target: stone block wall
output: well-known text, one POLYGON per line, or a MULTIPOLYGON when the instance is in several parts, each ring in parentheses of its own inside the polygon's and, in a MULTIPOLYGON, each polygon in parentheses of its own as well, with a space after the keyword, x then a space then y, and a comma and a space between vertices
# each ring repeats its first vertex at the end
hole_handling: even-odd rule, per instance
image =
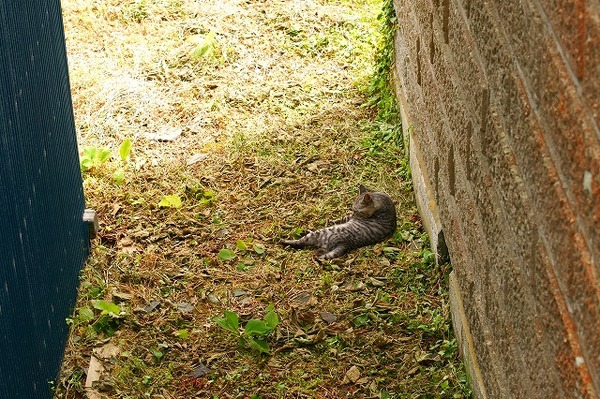
POLYGON ((398 23, 395 45, 395 79, 411 160, 417 200, 435 249, 441 253, 446 245, 454 268, 451 282, 453 322, 477 398, 597 398, 600 390, 600 0, 480 0, 394 0, 398 23))

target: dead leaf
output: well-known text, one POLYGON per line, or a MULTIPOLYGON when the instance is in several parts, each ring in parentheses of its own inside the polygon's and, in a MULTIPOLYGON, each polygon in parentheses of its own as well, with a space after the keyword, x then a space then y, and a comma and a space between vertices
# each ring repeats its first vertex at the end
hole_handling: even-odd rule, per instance
POLYGON ((320 315, 321 317, 326 323, 331 324, 336 322, 338 317, 333 314, 328 312, 322 312, 320 315))
POLYGON ((349 292, 350 291, 354 292, 363 290, 365 288, 365 284, 363 282, 359 282, 349 288, 349 292))
POLYGON ((356 383, 360 378, 360 371, 358 367, 354 365, 346 372, 344 379, 342 382, 343 384, 352 383, 356 383))
POLYGON ((208 294, 207 297, 208 301, 214 304, 216 304, 220 303, 220 301, 216 296, 212 294, 208 294))
POLYGON ((99 348, 94 348, 93 351, 94 355, 95 355, 100 359, 109 359, 117 356, 120 352, 120 348, 112 343, 110 342, 99 348))
POLYGON ((130 246, 133 245, 134 241, 129 237, 125 236, 127 237, 124 237, 120 240, 119 245, 122 247, 126 246, 130 246))
POLYGON ((149 313, 156 309, 161 303, 160 301, 151 301, 150 303, 143 308, 142 309, 144 312, 149 313))
POLYGON ((190 166, 203 160, 207 158, 208 158, 208 154, 204 153, 197 153, 199 154, 195 154, 188 158, 186 162, 187 166, 190 166))
POLYGON ((113 297, 122 301, 128 301, 132 299, 133 298, 133 294, 126 293, 122 292, 113 291, 112 294, 113 297))
POLYGON ((191 312, 194 308, 194 306, 187 302, 181 302, 177 304, 176 307, 179 311, 183 313, 187 313, 191 312))
POLYGON ((149 133, 145 135, 148 139, 153 139, 159 141, 168 142, 176 140, 182 133, 182 128, 180 127, 166 126, 162 126, 158 132, 154 133, 149 133))
POLYGON ((377 287, 381 287, 385 286, 385 283, 372 277, 369 278, 369 283, 374 286, 377 287))
POLYGON ((194 370, 189 373, 188 372, 188 376, 193 377, 201 377, 205 375, 210 373, 210 368, 201 363, 194 369, 194 370))
POLYGON ((88 367, 86 380, 85 382, 85 386, 88 399, 102 399, 103 397, 100 393, 93 389, 95 383, 100 380, 101 376, 104 371, 104 367, 101 361, 96 357, 93 354, 90 358, 90 362, 88 367))
POLYGON ((117 215, 117 214, 121 209, 121 205, 117 203, 116 202, 113 206, 112 215, 113 217, 117 215))
POLYGON ((314 173, 318 171, 326 168, 329 164, 329 162, 324 160, 317 160, 307 165, 307 169, 312 172, 314 173))

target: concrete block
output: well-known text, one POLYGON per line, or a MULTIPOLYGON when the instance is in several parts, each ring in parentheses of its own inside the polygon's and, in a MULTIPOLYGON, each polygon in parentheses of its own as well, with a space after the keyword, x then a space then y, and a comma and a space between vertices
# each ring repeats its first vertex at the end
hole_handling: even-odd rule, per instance
POLYGON ((482 399, 488 398, 485 389, 484 381, 477 360, 473 340, 469 326, 464 310, 461 292, 460 288, 457 283, 455 273, 451 272, 449 282, 450 305, 453 327, 457 341, 462 351, 462 355, 465 360, 465 365, 474 397, 482 399))

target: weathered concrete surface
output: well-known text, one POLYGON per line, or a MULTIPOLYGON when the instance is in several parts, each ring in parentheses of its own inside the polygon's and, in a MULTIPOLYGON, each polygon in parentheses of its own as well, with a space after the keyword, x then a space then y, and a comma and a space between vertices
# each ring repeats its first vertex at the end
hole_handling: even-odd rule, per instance
POLYGON ((600 1, 530 0, 517 1, 427 0, 419 2, 395 0, 398 23, 395 74, 418 203, 437 254, 444 237, 455 269, 451 286, 454 323, 478 397, 495 398, 595 398, 600 391, 600 1))

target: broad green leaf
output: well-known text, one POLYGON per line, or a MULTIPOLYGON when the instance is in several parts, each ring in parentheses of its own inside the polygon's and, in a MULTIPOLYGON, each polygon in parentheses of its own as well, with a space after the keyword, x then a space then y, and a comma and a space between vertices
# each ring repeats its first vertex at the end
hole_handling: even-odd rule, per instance
POLYGON ((247 342, 250 347, 255 350, 262 353, 268 353, 270 352, 270 348, 269 346, 264 340, 252 338, 253 337, 247 337, 247 342))
POLYGON ((205 35, 196 35, 190 38, 193 41, 197 43, 197 46, 192 50, 191 55, 193 58, 198 59, 211 56, 214 53, 216 44, 215 36, 215 32, 212 31, 205 35))
POLYGON ((248 335, 264 335, 268 333, 272 330, 266 323, 265 321, 254 319, 250 319, 247 323, 243 332, 248 335))
POLYGON ((107 314, 103 314, 92 326, 93 331, 97 334, 104 334, 107 336, 112 336, 118 329, 121 322, 119 318, 114 318, 107 314))
POLYGON ((224 248, 220 250, 218 254, 218 258, 224 260, 231 260, 235 258, 236 256, 236 254, 232 251, 226 248, 224 248))
POLYGON ((107 314, 113 316, 117 316, 119 315, 121 310, 119 306, 111 302, 108 302, 104 300, 93 300, 92 303, 93 307, 97 309, 102 311, 102 314, 107 314))
POLYGON ((265 249, 264 245, 260 244, 254 244, 253 247, 254 252, 255 252, 260 255, 264 254, 265 250, 265 249))
POLYGON ((156 359, 161 359, 164 355, 161 351, 157 350, 152 350, 152 354, 154 355, 156 359))
POLYGON ((187 339, 189 336, 188 330, 186 329, 182 329, 177 331, 173 334, 177 337, 181 339, 187 339))
POLYGON ((239 318, 237 314, 233 312, 225 310, 223 318, 216 318, 214 319, 217 324, 224 329, 235 333, 239 333, 238 328, 239 330, 239 318))
POLYGON ((98 147, 88 146, 83 149, 82 155, 80 160, 80 164, 83 170, 86 171, 96 168, 108 161, 111 155, 110 151, 107 149, 98 147))
POLYGON ((96 153, 96 157, 94 158, 100 163, 98 164, 102 164, 108 161, 111 155, 111 153, 108 149, 104 148, 99 148, 96 153))
POLYGON ((78 319, 83 323, 87 323, 94 319, 94 314, 93 310, 86 306, 78 309, 78 319))
POLYGON ((280 322, 278 317, 276 313, 272 310, 269 310, 265 315, 264 319, 267 326, 270 330, 273 330, 279 323, 280 322))
POLYGON ((299 227, 297 228, 295 228, 292 232, 292 237, 296 239, 300 238, 304 233, 305 230, 303 228, 299 227))
POLYGON ((213 203, 213 201, 212 199, 202 198, 199 200, 198 201, 198 205, 203 208, 209 206, 213 203))
POLYGON ((125 173, 123 169, 120 169, 113 173, 113 179, 117 185, 121 185, 125 178, 125 173))
POLYGON ((90 163, 90 166, 92 166, 97 157, 97 153, 98 151, 97 147, 90 146, 83 148, 82 159, 84 159, 90 163))
POLYGON ((181 198, 177 195, 165 195, 161 200, 158 205, 161 207, 175 208, 179 208, 182 206, 182 202, 181 198))
POLYGON ((371 320, 370 317, 366 314, 362 314, 364 315, 360 315, 355 318, 354 317, 353 324, 357 327, 363 327, 369 325, 371 320))
POLYGON ((245 241, 241 240, 237 240, 236 245, 237 249, 241 251, 246 251, 247 249, 247 245, 245 241))
POLYGON ((83 171, 87 171, 91 169, 92 167, 92 161, 90 158, 84 157, 82 156, 80 163, 83 170, 83 171))
POLYGON ((245 271, 249 270, 250 266, 251 265, 248 265, 243 262, 238 262, 236 266, 236 269, 239 271, 245 271))
POLYGON ((122 143, 119 148, 119 154, 121 158, 121 159, 124 163, 128 157, 130 153, 132 144, 130 138, 126 138, 122 143))

